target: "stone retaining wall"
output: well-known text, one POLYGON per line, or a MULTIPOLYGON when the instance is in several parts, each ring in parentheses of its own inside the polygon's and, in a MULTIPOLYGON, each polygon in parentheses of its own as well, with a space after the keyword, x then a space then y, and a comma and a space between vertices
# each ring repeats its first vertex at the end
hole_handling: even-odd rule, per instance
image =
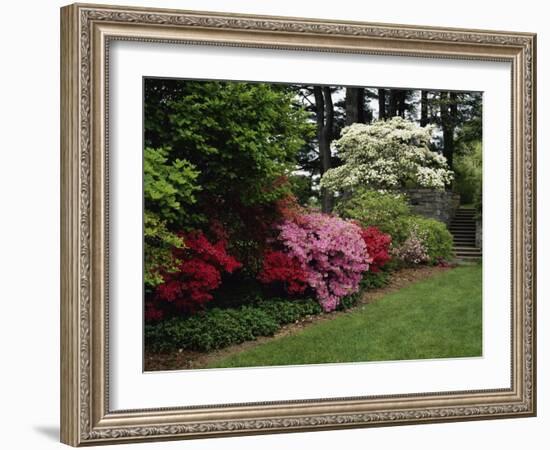
POLYGON ((460 195, 450 191, 440 191, 429 189, 409 189, 404 192, 408 197, 411 208, 414 213, 425 217, 436 219, 443 222, 447 225, 449 225, 460 202, 460 195))
POLYGON ((478 248, 482 249, 482 230, 483 232, 482 226, 482 222, 479 218, 476 221, 476 228, 475 243, 478 248))

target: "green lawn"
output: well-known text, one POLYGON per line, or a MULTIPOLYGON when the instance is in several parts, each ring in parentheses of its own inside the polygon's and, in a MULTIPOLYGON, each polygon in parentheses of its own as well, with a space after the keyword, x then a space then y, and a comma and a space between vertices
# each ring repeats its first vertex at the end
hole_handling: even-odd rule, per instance
POLYGON ((249 367, 254 366, 352 362, 482 356, 482 267, 478 264, 458 267, 390 294, 371 304, 361 306, 357 310, 328 321, 318 323, 294 335, 279 338, 214 362, 208 367, 249 367))

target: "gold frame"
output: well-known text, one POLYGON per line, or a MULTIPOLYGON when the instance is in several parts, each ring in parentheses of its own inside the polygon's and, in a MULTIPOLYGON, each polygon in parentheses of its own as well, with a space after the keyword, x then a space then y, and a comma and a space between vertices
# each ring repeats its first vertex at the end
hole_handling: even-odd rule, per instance
POLYGON ((279 17, 75 4, 61 8, 61 441, 74 446, 154 440, 320 430, 343 428, 529 416, 536 415, 535 255, 535 134, 536 34, 524 33, 395 25, 279 17), (512 326, 511 387, 507 389, 332 399, 151 410, 111 411, 108 405, 108 302, 106 297, 108 244, 106 231, 108 224, 107 171, 107 68, 109 44, 111 40, 128 40, 209 44, 216 45, 444 58, 508 61, 512 67, 512 326))

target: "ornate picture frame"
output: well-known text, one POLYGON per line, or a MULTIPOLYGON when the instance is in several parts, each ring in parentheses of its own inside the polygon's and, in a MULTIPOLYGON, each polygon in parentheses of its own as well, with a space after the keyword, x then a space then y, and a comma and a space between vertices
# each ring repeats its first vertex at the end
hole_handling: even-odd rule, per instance
POLYGON ((284 432, 308 431, 360 427, 535 416, 536 412, 536 210, 535 162, 536 140, 536 36, 530 33, 438 28, 234 14, 75 4, 61 8, 61 441, 72 446, 284 432), (108 138, 109 134, 108 87, 109 44, 117 40, 169 43, 198 43, 206 45, 469 60, 474 61, 503 61, 511 64, 512 132, 512 215, 511 384, 509 388, 445 392, 410 393, 397 395, 284 401, 222 405, 114 411, 109 406, 108 210, 109 206, 108 138))

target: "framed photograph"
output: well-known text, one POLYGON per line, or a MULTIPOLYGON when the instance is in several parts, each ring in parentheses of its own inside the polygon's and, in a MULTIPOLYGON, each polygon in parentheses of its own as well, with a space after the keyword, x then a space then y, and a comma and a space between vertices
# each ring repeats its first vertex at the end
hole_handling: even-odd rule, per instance
POLYGON ((73 446, 130 442, 535 416, 536 412, 535 207, 535 143, 536 36, 531 33, 443 28, 76 4, 61 8, 61 441, 73 446))

